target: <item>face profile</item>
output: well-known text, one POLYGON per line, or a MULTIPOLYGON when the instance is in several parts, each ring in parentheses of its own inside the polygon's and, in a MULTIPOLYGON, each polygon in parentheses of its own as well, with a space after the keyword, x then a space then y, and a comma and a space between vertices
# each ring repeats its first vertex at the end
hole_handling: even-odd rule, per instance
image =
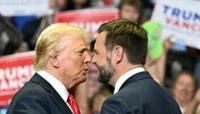
POLYGON ((86 81, 86 78, 88 70, 88 66, 91 61, 91 58, 89 50, 89 38, 88 34, 84 30, 77 26, 69 25, 65 23, 57 23, 49 26, 42 31, 36 43, 34 63, 34 68, 36 72, 28 82, 16 93, 11 102, 9 106, 7 114, 53 114, 80 114, 80 111, 78 105, 74 96, 73 90, 82 82, 86 81))
POLYGON ((69 89, 77 85, 86 80, 86 76, 88 69, 88 65, 91 61, 91 57, 89 53, 88 40, 88 35, 85 31, 78 27, 60 23, 58 24, 54 24, 44 30, 41 34, 37 41, 36 46, 36 55, 35 62, 34 66, 36 70, 45 70, 51 73, 52 74, 62 82, 65 86, 65 87, 69 89))
POLYGON ((65 36, 62 37, 70 37, 72 38, 63 38, 63 42, 62 40, 60 43, 60 46, 64 45, 61 43, 66 41, 64 41, 64 40, 68 40, 65 49, 61 51, 61 53, 57 55, 58 60, 60 63, 60 65, 58 67, 60 70, 62 74, 63 75, 59 75, 64 77, 62 77, 64 83, 67 81, 72 80, 70 81, 74 83, 70 83, 76 85, 78 84, 85 81, 88 69, 88 63, 90 63, 91 59, 90 55, 89 54, 89 50, 86 42, 83 40, 82 39, 80 35, 72 34, 68 34, 65 36))
POLYGON ((190 102, 194 96, 195 93, 197 89, 197 85, 195 79, 192 77, 195 77, 191 74, 186 72, 183 72, 179 74, 175 82, 173 90, 175 98, 180 102, 190 102))
POLYGON ((148 48, 148 39, 147 32, 138 24, 134 22, 127 19, 118 19, 103 24, 99 27, 95 45, 94 48, 94 55, 92 59, 92 63, 96 64, 98 68, 100 73, 99 77, 99 81, 110 85, 114 87, 113 95, 106 99, 101 108, 100 114, 134 114, 138 113, 143 114, 168 114, 170 113, 181 114, 179 107, 174 99, 158 84, 153 80, 149 72, 145 70, 144 65, 146 61, 147 52, 148 48), (149 107, 144 107, 144 105, 147 106, 149 107))
POLYGON ((93 64, 94 62, 99 70, 99 78, 98 76, 99 81, 103 83, 108 84, 113 75, 115 70, 114 69, 111 63, 111 56, 107 54, 106 48, 104 44, 106 36, 107 33, 105 32, 101 32, 103 33, 99 33, 99 35, 97 37, 96 42, 94 48, 94 54, 95 52, 93 59, 93 64))

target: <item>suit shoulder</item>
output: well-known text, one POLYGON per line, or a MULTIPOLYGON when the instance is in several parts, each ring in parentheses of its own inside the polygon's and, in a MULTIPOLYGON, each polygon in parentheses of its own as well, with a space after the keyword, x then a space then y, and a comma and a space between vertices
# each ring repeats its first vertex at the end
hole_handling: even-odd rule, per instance
POLYGON ((26 114, 32 114, 34 111, 35 113, 42 112, 44 114, 46 114, 48 111, 48 99, 49 99, 47 94, 43 88, 36 84, 29 82, 28 82, 16 93, 12 99, 11 103, 9 105, 7 114, 17 113, 26 114))
POLYGON ((23 87, 17 92, 16 93, 13 97, 11 102, 10 105, 17 105, 23 103, 36 102, 40 102, 47 103, 46 100, 43 100, 48 98, 48 97, 47 93, 44 88, 37 84, 33 83, 29 81, 30 82, 25 83, 23 87))
POLYGON ((101 113, 99 114, 120 114, 124 113, 124 112, 126 108, 126 104, 120 99, 118 99, 114 96, 112 96, 107 99, 105 101, 102 106, 101 113))
POLYGON ((144 80, 138 81, 134 83, 129 84, 120 90, 115 96, 119 99, 123 99, 123 100, 129 107, 127 108, 132 108, 133 104, 134 106, 136 105, 140 107, 139 109, 143 108, 144 109, 146 110, 147 109, 143 107, 149 107, 149 109, 155 110, 157 109, 153 109, 156 107, 160 109, 159 111, 164 111, 161 113, 165 114, 163 113, 168 110, 169 111, 174 112, 180 112, 179 109, 179 108, 174 98, 164 89, 158 84, 154 81, 150 79, 146 79, 144 80))
MULTIPOLYGON (((133 104, 132 100, 128 100, 127 99, 127 98, 129 99, 130 97, 129 95, 129 97, 125 98, 127 96, 121 96, 120 94, 116 94, 110 97, 104 102, 102 107, 101 114, 125 114, 132 113, 137 114, 142 112, 142 103, 137 101, 136 100, 133 104), (128 102, 126 101, 130 101, 131 102, 128 102), (131 103, 131 107, 130 105, 131 103)), ((130 96, 132 97, 133 97, 135 96, 130 96)))
POLYGON ((47 91, 41 86, 37 84, 30 82, 26 82, 28 83, 24 83, 26 84, 16 93, 14 97, 24 97, 25 96, 30 97, 36 95, 37 96, 41 96, 39 97, 45 96, 46 93, 47 95, 47 91))

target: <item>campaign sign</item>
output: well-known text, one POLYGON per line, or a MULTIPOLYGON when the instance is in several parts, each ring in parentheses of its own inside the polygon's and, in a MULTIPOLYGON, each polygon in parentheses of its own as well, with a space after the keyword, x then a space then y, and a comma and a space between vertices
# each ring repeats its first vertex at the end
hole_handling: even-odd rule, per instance
POLYGON ((17 91, 23 86, 26 81, 30 79, 30 78, 34 72, 33 67, 32 68, 34 53, 32 52, 24 52, 26 53, 21 53, 7 56, 3 57, 0 57, 0 107, 7 106, 9 103, 12 97, 15 93, 17 91))
POLYGON ((167 36, 173 35, 173 41, 190 46, 196 48, 200 49, 200 6, 200 2, 198 1, 183 0, 179 1, 173 0, 157 0, 157 2, 154 9, 152 17, 152 20, 155 21, 160 22, 163 27, 163 36, 164 38, 167 36))
POLYGON ((88 9, 82 10, 68 11, 59 13, 55 15, 55 22, 65 22, 73 25, 77 25, 85 29, 85 30, 93 35, 97 32, 98 27, 103 23, 116 19, 119 17, 118 12, 118 10, 114 8, 106 8, 104 9, 88 9))

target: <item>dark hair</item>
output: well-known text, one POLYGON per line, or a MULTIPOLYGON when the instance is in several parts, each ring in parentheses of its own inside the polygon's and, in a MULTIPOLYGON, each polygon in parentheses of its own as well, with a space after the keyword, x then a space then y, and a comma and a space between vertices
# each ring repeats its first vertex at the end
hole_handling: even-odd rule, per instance
POLYGON ((22 42, 23 37, 22 36, 22 35, 10 22, 0 15, 0 56, 3 55, 7 55, 15 53, 15 52, 20 46, 22 42), (8 40, 3 40, 6 38, 8 40))
MULTIPOLYGON (((76 8, 76 4, 74 0, 68 0, 67 2, 67 6, 66 10, 74 10, 78 8, 76 8)), ((91 0, 86 0, 86 2, 84 5, 83 3, 81 7, 80 5, 80 8, 77 9, 81 9, 92 7, 91 6, 91 0)))
POLYGON ((195 94, 198 88, 198 84, 196 80, 197 80, 193 74, 194 73, 192 73, 188 71, 182 71, 178 73, 173 84, 173 88, 174 88, 176 83, 180 77, 184 75, 184 74, 188 76, 192 79, 194 88, 194 92, 195 94))
POLYGON ((121 11, 124 5, 128 5, 134 7, 136 7, 138 9, 140 16, 138 22, 141 18, 142 20, 143 12, 143 5, 141 1, 142 0, 121 0, 121 1, 118 7, 119 9, 120 19, 121 17, 121 11))
POLYGON ((94 51, 94 47, 96 40, 92 40, 90 43, 90 50, 93 51, 94 51))
POLYGON ((119 45, 124 48, 125 52, 127 56, 128 61, 133 64, 145 64, 145 61, 147 53, 147 44, 148 42, 147 33, 142 27, 135 23, 125 19, 120 19, 112 21, 105 23, 100 26, 98 30, 99 33, 104 31, 107 32, 105 42, 106 49, 110 51, 111 50, 112 50, 115 45, 119 45))

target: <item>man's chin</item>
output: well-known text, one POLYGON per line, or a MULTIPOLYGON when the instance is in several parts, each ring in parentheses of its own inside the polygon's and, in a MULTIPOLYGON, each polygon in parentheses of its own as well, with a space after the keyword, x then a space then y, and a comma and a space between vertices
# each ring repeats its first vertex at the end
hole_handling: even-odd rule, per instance
POLYGON ((100 75, 99 74, 98 81, 100 82, 107 85, 109 84, 109 81, 110 79, 103 78, 106 76, 100 75))
POLYGON ((105 66, 107 65, 101 67, 97 66, 99 70, 99 74, 98 78, 99 82, 104 83, 102 84, 107 84, 108 85, 110 80, 111 80, 113 73, 112 74, 111 70, 108 70, 110 69, 105 66))

